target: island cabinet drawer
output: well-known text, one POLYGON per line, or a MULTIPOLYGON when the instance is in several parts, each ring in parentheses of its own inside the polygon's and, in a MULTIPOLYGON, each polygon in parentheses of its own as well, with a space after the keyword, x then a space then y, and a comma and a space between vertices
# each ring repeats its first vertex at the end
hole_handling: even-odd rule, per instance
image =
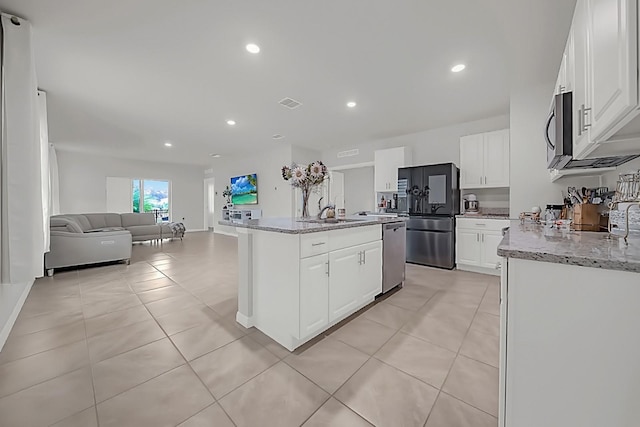
POLYGON ((484 230, 501 231, 504 227, 508 227, 510 224, 510 220, 492 219, 487 219, 457 218, 457 228, 461 229, 484 230))
POLYGON ((305 258, 329 252, 329 232, 317 232, 319 233, 300 234, 300 258, 305 258))
POLYGON ((370 226, 365 226, 333 230, 329 232, 329 250, 333 251, 377 241, 382 239, 382 225, 372 225, 370 226))

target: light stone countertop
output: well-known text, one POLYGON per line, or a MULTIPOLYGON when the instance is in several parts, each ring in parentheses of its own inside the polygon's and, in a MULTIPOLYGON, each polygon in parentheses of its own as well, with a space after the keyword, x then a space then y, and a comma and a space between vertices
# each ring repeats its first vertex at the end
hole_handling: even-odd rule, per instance
POLYGON ((563 231, 536 224, 521 224, 519 220, 512 220, 509 230, 498 247, 498 255, 504 257, 605 269, 635 272, 640 273, 640 238, 629 237, 629 244, 626 245, 623 238, 616 236, 607 239, 608 233, 569 231, 563 231))
POLYGON ((456 218, 469 219, 486 219, 505 220, 509 220, 510 218, 508 214, 503 214, 505 215, 499 214, 459 214, 461 215, 456 215, 456 218))
POLYGON ((303 234, 349 228, 403 221, 407 219, 403 217, 383 217, 349 216, 347 221, 340 221, 336 223, 316 223, 294 218, 264 218, 239 222, 223 220, 219 221, 220 225, 274 232, 292 234, 303 234))

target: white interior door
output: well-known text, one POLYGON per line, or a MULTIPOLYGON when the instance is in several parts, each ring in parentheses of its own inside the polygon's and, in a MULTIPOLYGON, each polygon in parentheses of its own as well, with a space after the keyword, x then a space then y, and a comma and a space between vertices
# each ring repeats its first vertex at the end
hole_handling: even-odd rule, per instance
POLYGON ((344 195, 344 173, 336 171, 329 171, 329 200, 327 200, 327 203, 335 204, 336 208, 344 208, 345 204, 344 195))
POLYGON ((204 204, 205 210, 204 217, 205 229, 210 230, 214 230, 215 218, 215 178, 208 178, 204 180, 204 204))
POLYGON ((129 213, 133 211, 132 198, 132 182, 130 178, 118 177, 106 177, 106 211, 112 213, 129 213))

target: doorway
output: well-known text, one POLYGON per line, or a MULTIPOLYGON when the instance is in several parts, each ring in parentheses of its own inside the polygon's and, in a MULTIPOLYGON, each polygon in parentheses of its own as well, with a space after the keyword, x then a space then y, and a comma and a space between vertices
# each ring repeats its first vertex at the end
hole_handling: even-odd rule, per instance
POLYGON ((209 231, 213 231, 215 224, 215 178, 205 178, 204 181, 204 221, 205 229, 209 231))

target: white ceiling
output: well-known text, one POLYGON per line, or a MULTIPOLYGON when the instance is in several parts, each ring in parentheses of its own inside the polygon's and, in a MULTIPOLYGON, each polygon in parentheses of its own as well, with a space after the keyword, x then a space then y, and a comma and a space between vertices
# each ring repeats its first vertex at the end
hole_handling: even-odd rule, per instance
POLYGON ((509 78, 515 51, 519 60, 533 62, 532 74, 539 78, 542 65, 551 74, 557 67, 575 0, 317 0, 108 0, 0 0, 1 11, 16 14, 32 22, 39 86, 48 92, 50 138, 59 148, 152 160, 208 164, 210 152, 229 156, 286 143, 319 149, 364 142, 507 113, 509 103, 509 78), (288 110, 277 103, 284 97, 291 97, 304 103, 298 110, 288 110), (243 47, 253 41, 263 49, 258 55, 249 54, 243 47), (461 61, 468 66, 461 74, 450 73, 450 68, 461 61), (350 110, 344 104, 354 99, 359 105, 350 110), (276 133, 286 136, 278 142, 270 138, 276 133), (238 122, 234 128, 225 123, 230 117, 238 122), (167 139, 173 142, 172 149, 162 146, 167 139))

